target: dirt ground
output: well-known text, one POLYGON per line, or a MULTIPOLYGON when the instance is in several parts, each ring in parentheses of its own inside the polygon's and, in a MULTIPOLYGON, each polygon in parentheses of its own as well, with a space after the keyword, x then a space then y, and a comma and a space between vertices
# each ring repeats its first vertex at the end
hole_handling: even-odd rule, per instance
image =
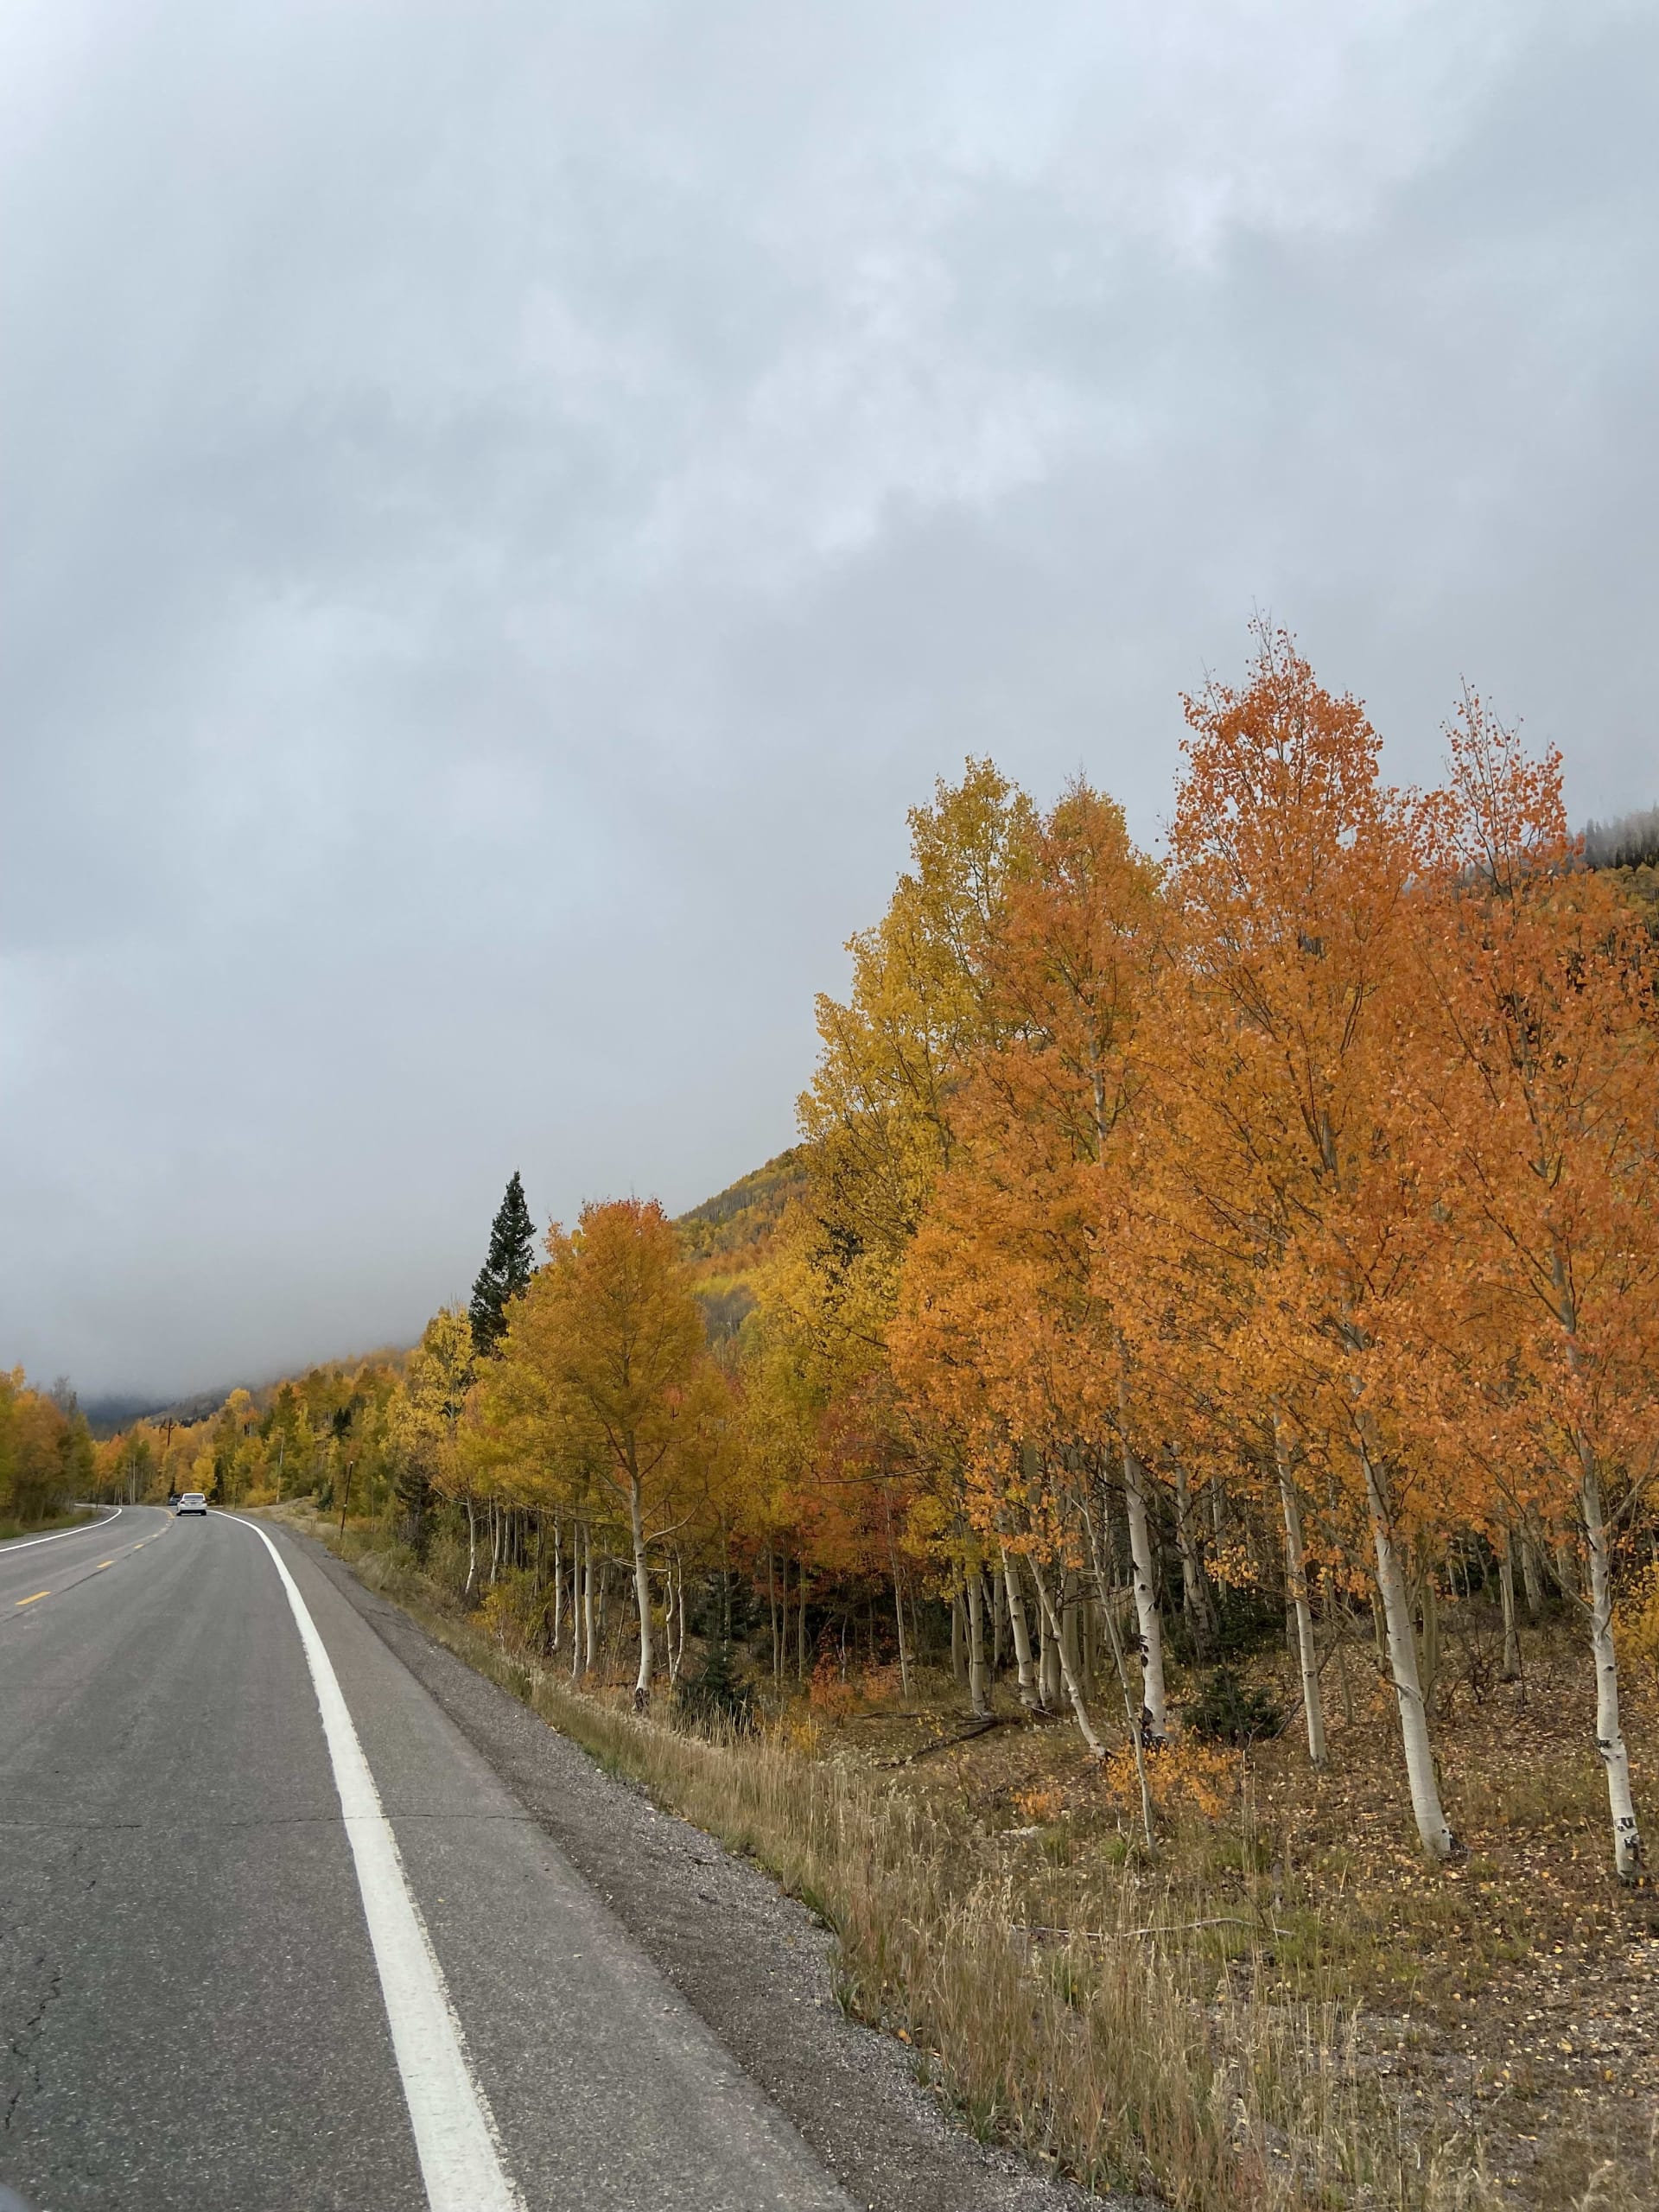
MULTIPOLYGON (((1605 1781, 1593 1745, 1593 1685, 1588 1660, 1560 1623, 1527 1635, 1524 1682, 1503 1685, 1474 1670, 1443 1678, 1432 1724, 1447 1804, 1463 1852, 1450 1866, 1433 1867, 1415 1847, 1389 1692, 1351 1648, 1345 1698, 1332 1681, 1327 1770, 1310 1769, 1294 1720, 1282 1736, 1236 1753, 1179 1742, 1153 1780, 1160 1800, 1158 1853, 1145 1853, 1132 1770, 1121 1753, 1103 1775, 1068 1724, 1028 1725, 1000 1692, 1001 1726, 959 1742, 967 1719, 947 1675, 931 1684, 935 1702, 912 1717, 869 1712, 823 1719, 824 1750, 883 1770, 895 1786, 951 1796, 981 1824, 1044 1926, 1057 1929, 1157 1923, 1217 1989, 1297 2001, 1329 1999, 1353 2010, 1359 2064, 1385 2085, 1412 2133, 1465 2131, 1472 2156, 1528 2206, 1564 2206, 1610 2165, 1631 2202, 1659 2202, 1659 1889, 1621 1886, 1611 1872, 1605 1781)), ((1659 1771, 1659 1699, 1644 1681, 1629 1694, 1625 1722, 1640 1796, 1659 1771)), ((1288 1671, 1272 1656, 1252 1662, 1247 1675, 1289 1703, 1288 1671)))

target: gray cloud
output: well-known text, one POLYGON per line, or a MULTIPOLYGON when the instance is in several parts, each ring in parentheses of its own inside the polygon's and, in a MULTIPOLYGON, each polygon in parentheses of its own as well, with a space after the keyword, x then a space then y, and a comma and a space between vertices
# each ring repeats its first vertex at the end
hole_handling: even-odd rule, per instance
POLYGON ((786 1141, 811 1051, 810 994, 841 980, 840 941, 878 911, 903 849, 903 810, 970 751, 989 751, 1044 795, 1081 763, 1155 836, 1177 760, 1179 689, 1239 665, 1254 606, 1292 622, 1326 677, 1369 698, 1400 775, 1427 775, 1461 677, 1567 752, 1574 809, 1603 814, 1655 798, 1656 183, 1653 11, 1612 5, 877 6, 256 3, 16 6, 0 30, 4 826, 1 1355, 101 1388, 200 1385, 410 1332, 472 1276, 501 1182, 516 1164, 543 1214, 626 1187, 688 1205, 786 1141))

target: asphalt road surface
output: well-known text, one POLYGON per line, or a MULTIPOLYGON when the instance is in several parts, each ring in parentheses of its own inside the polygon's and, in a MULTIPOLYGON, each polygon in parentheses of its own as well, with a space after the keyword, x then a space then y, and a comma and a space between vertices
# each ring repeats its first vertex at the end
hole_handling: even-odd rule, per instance
POLYGON ((564 2212, 848 2211, 848 2200, 793 2129, 656 1969, 421 1686, 297 1545, 245 1522, 134 1509, 64 1537, 0 1548, 0 2204, 9 2186, 38 2212, 564 2212))

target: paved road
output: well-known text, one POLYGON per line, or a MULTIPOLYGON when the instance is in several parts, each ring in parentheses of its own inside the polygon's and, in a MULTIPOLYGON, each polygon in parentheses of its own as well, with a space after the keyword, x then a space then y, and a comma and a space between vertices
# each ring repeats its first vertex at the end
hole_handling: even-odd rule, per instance
POLYGON ((42 2212, 480 2212, 498 2204, 595 2212, 849 2212, 848 2202, 796 2133, 648 1961, 428 1694, 297 1546, 222 1516, 182 1521, 143 1507, 52 1542, 0 1548, 0 2180, 42 2212))

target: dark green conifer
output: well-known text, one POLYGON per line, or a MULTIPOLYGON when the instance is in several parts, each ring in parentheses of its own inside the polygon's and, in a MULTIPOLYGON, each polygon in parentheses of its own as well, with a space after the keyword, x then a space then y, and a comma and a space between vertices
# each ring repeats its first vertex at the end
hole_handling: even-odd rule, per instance
POLYGON ((469 1313, 475 1350, 480 1357, 494 1352, 506 1325, 505 1310, 508 1300, 523 1292, 534 1271, 534 1230, 518 1170, 513 1172, 493 1222, 486 1261, 473 1287, 469 1313))

